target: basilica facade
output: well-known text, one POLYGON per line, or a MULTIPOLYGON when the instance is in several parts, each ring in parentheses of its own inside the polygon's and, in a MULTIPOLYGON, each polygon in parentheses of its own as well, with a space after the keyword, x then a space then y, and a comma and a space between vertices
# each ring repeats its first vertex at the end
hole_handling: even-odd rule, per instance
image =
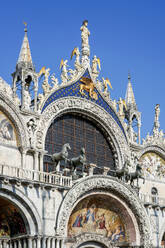
POLYGON ((88 21, 86 19, 80 28, 81 34, 81 49, 75 46, 70 57, 74 62, 74 68, 68 67, 68 60, 62 59, 60 64, 61 78, 59 79, 48 68, 44 67, 38 72, 34 69, 27 33, 26 24, 24 37, 18 60, 12 78, 12 84, 8 84, 4 79, 0 78, 0 248, 100 248, 123 247, 165 247, 165 139, 159 123, 160 107, 158 103, 155 107, 155 117, 153 121, 154 126, 152 134, 147 134, 146 138, 141 141, 141 114, 138 110, 131 82, 131 78, 129 74, 125 98, 112 99, 110 94, 112 86, 109 78, 100 78, 101 60, 95 55, 90 62, 90 54, 88 21), (38 82, 43 84, 40 90, 38 82))

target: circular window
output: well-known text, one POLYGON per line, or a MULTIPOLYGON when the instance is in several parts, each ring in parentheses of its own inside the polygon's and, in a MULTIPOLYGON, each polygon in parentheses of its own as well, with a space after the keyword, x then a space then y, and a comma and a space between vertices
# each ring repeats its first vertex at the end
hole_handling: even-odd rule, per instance
POLYGON ((71 158, 79 156, 81 147, 84 147, 85 149, 87 159, 87 163, 93 163, 102 168, 103 166, 109 167, 114 171, 115 166, 112 148, 108 141, 106 137, 107 134, 100 129, 92 120, 88 120, 84 117, 72 114, 66 114, 54 120, 54 121, 49 128, 46 137, 45 145, 45 149, 48 153, 44 158, 44 171, 50 172, 54 170, 50 155, 57 152, 61 151, 62 147, 65 143, 69 143, 71 148, 68 158, 71 158))

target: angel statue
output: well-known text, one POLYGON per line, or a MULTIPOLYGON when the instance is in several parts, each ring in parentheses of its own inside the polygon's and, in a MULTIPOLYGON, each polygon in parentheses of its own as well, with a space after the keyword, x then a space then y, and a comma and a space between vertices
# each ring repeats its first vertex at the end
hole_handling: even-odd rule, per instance
POLYGON ((84 19, 83 24, 80 29, 81 31, 82 46, 82 47, 87 46, 89 46, 89 43, 88 38, 90 34, 90 33, 87 27, 88 23, 88 22, 89 21, 85 20, 84 19))
POLYGON ((80 59, 80 52, 78 47, 75 47, 72 52, 71 55, 71 60, 75 54, 76 57, 75 62, 76 63, 74 63, 76 71, 77 70, 81 68, 80 59))
POLYGON ((42 77, 44 74, 45 78, 43 82, 42 86, 44 93, 44 95, 47 95, 50 91, 50 86, 48 82, 49 77, 50 73, 50 68, 47 68, 46 70, 45 65, 44 68, 43 66, 38 74, 38 77, 42 77))
POLYGON ((60 65, 61 73, 61 77, 62 83, 64 83, 65 84, 68 80, 69 79, 68 76, 68 70, 67 69, 68 65, 67 64, 68 60, 65 60, 65 62, 62 58, 60 65))
POLYGON ((92 73, 97 74, 98 74, 97 67, 98 65, 99 70, 101 70, 100 59, 95 56, 97 55, 94 55, 92 62, 92 73))
POLYGON ((54 72, 51 76, 51 81, 52 79, 51 83, 53 84, 52 90, 56 89, 58 86, 58 82, 59 84, 58 80, 59 79, 55 77, 55 73, 54 72))
POLYGON ((119 108, 118 112, 121 118, 124 119, 125 115, 124 110, 127 110, 127 106, 125 100, 121 98, 120 98, 118 102, 118 106, 119 108))
POLYGON ((158 104, 156 104, 155 109, 155 118, 154 122, 157 123, 159 122, 160 109, 160 105, 158 104))
POLYGON ((106 96, 108 93, 108 84, 112 90, 112 86, 108 78, 104 79, 104 77, 102 77, 104 87, 104 91, 103 92, 106 96))

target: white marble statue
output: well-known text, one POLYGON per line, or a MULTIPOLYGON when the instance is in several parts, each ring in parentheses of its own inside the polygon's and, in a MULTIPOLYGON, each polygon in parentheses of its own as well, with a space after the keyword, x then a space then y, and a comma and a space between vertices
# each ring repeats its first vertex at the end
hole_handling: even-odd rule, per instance
POLYGON ((75 47, 73 50, 71 56, 71 60, 75 54, 75 56, 76 56, 74 65, 76 70, 79 70, 81 68, 80 59, 80 52, 78 47, 75 47))
POLYGON ((118 112, 121 118, 122 117, 124 116, 123 105, 123 101, 121 97, 118 102, 118 106, 119 108, 118 112))
POLYGON ((68 60, 63 61, 63 60, 62 58, 60 66, 61 70, 61 76, 62 84, 65 84, 68 80, 69 79, 68 76, 68 70, 67 69, 68 65, 67 64, 68 60))
POLYGON ((155 109, 155 123, 158 123, 159 121, 160 109, 160 105, 158 104, 156 104, 155 109))
POLYGON ((82 46, 82 47, 87 46, 89 46, 89 41, 88 36, 89 38, 90 33, 87 27, 88 25, 88 21, 86 20, 82 22, 84 23, 83 24, 80 29, 81 31, 82 46))
POLYGON ((99 71, 101 68, 100 63, 100 59, 95 56, 97 55, 94 55, 92 62, 92 73, 97 74, 98 74, 97 66, 98 68, 99 66, 99 71))
POLYGON ((33 118, 31 119, 27 122, 28 131, 29 135, 29 139, 30 147, 33 148, 34 148, 35 144, 35 139, 34 134, 36 130, 37 126, 34 119, 33 118))
POLYGON ((25 85, 24 94, 24 107, 26 110, 30 110, 31 101, 31 97, 29 92, 29 88, 28 85, 25 85))

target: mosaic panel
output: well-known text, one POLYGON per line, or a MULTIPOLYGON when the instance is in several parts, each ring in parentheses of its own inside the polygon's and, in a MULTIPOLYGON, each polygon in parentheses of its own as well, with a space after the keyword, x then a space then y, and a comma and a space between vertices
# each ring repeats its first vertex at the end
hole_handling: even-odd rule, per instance
POLYGON ((80 202, 72 213, 69 220, 68 227, 68 236, 72 237, 82 233, 96 233, 104 236, 109 238, 112 242, 124 242, 127 240, 126 235, 125 228, 123 222, 121 218, 118 214, 111 210, 111 207, 108 201, 108 200, 103 197, 97 197, 99 198, 91 197, 88 199, 86 199, 80 202))
POLYGON ((143 167, 143 169, 145 176, 152 178, 159 177, 165 177, 165 160, 156 153, 154 152, 147 152, 141 157, 140 161, 143 167))

